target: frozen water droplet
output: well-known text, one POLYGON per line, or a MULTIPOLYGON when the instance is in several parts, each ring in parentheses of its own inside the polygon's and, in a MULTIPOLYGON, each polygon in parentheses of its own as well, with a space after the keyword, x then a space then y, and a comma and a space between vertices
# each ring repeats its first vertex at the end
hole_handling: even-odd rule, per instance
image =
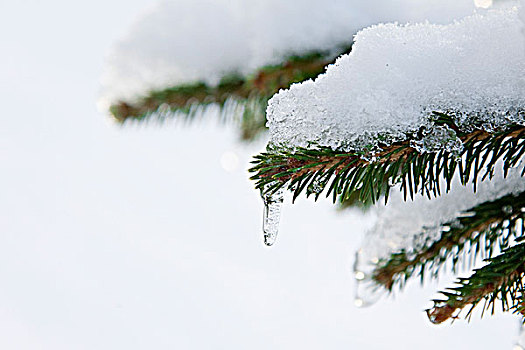
POLYGON ((262 190, 261 196, 263 200, 264 204, 263 223, 263 227, 264 241, 265 245, 270 246, 274 244, 276 240, 278 232, 281 213, 281 209, 283 201, 283 192, 282 188, 272 193, 265 193, 262 190))

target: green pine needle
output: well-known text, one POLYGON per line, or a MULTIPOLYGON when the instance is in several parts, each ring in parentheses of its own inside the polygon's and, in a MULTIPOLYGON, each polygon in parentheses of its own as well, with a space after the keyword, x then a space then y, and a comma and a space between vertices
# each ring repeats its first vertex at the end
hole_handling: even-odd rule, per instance
POLYGON ((419 276, 422 282, 427 273, 432 277, 436 278, 441 270, 446 264, 455 273, 461 263, 470 262, 470 265, 480 255, 484 258, 491 258, 497 250, 506 249, 513 239, 517 239, 523 235, 525 214, 522 210, 525 206, 525 191, 516 196, 510 194, 489 202, 483 203, 467 210, 454 220, 441 226, 441 238, 430 245, 421 249, 411 256, 405 251, 395 252, 386 260, 380 261, 373 273, 373 279, 379 284, 390 290, 396 285, 403 286, 410 277, 419 276))
MULTIPOLYGON (((399 182, 405 199, 413 198, 417 193, 431 198, 441 195, 442 190, 449 191, 453 177, 457 172, 463 185, 470 183, 476 188, 477 179, 492 179, 497 161, 502 160, 505 176, 510 168, 517 166, 525 152, 525 127, 518 124, 513 124, 491 133, 480 129, 467 133, 458 133, 458 137, 463 141, 464 148, 461 154, 453 154, 445 150, 426 153, 420 153, 410 146, 410 140, 384 147, 382 151, 375 154, 365 154, 361 152, 338 152, 326 147, 321 147, 314 149, 299 148, 293 151, 282 148, 269 147, 267 151, 256 156, 249 171, 255 174, 250 178, 256 182, 256 188, 264 190, 271 183, 277 183, 276 189, 284 187, 293 192, 294 201, 304 191, 307 196, 314 194, 316 200, 324 190, 327 197, 331 196, 334 202, 338 199, 342 202, 356 196, 364 203, 374 203, 384 196, 386 202, 391 188, 399 182), (441 180, 445 180, 445 188, 441 188, 441 180)), ((440 113, 434 113, 443 116, 447 116, 440 113)))
POLYGON ((326 66, 334 62, 335 57, 341 54, 350 52, 351 47, 339 47, 336 51, 337 55, 327 52, 314 52, 299 56, 291 56, 279 64, 262 67, 251 75, 245 76, 238 74, 226 75, 217 86, 210 86, 203 82, 170 87, 162 90, 152 91, 145 96, 133 101, 119 101, 110 106, 110 112, 116 121, 120 123, 131 121, 146 121, 155 118, 176 117, 194 120, 198 107, 205 107, 212 104, 218 105, 221 109, 225 107, 228 101, 233 101, 243 107, 244 112, 238 121, 241 128, 241 135, 243 140, 251 140, 266 129, 265 111, 268 99, 281 89, 287 89, 291 84, 314 78, 323 73, 326 66))
POLYGON ((525 276, 525 242, 509 248, 495 258, 486 259, 487 265, 475 271, 469 278, 459 278, 455 286, 442 292, 444 299, 434 300, 434 305, 432 309, 426 310, 431 321, 438 324, 452 318, 456 318, 459 312, 470 305, 465 318, 470 319, 474 308, 484 301, 482 317, 485 311, 495 312, 496 304, 500 305, 502 311, 521 310, 524 302, 524 291, 523 280, 525 276))

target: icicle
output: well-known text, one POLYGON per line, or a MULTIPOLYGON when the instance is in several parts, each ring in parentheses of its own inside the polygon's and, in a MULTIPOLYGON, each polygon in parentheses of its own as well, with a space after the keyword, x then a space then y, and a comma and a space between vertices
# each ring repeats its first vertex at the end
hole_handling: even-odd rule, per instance
POLYGON ((380 286, 371 279, 371 273, 378 262, 378 258, 367 259, 363 259, 363 252, 361 248, 356 254, 353 270, 354 276, 356 282, 354 303, 356 307, 366 307, 375 304, 383 294, 380 286))
POLYGON ((263 191, 260 193, 264 203, 263 224, 264 241, 265 245, 270 246, 275 243, 278 232, 281 213, 281 209, 283 201, 283 190, 279 189, 273 193, 268 194, 263 191))
POLYGON ((513 348, 513 350, 525 350, 525 328, 522 321, 520 319, 519 326, 519 334, 516 342, 513 348))

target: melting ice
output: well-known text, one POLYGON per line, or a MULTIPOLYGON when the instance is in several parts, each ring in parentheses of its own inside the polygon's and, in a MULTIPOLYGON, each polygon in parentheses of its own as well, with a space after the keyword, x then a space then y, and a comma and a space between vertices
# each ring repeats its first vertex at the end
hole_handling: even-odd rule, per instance
POLYGON ((283 190, 282 188, 272 193, 265 193, 265 191, 261 191, 261 196, 263 200, 264 205, 263 220, 263 227, 264 241, 265 245, 270 246, 274 244, 276 240, 278 234, 281 211, 283 200, 283 190))

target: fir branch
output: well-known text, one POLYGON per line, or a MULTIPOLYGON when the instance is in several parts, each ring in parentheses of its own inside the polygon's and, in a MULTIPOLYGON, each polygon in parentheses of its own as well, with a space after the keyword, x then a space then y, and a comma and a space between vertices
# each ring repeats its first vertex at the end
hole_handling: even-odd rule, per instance
POLYGON ((269 146, 268 150, 256 156, 249 171, 255 173, 251 179, 256 181, 256 187, 264 192, 276 190, 285 186, 292 191, 294 201, 305 189, 307 196, 314 194, 316 201, 325 188, 327 197, 332 196, 334 202, 338 199, 342 201, 357 195, 362 203, 375 202, 383 196, 387 202, 390 188, 400 182, 405 199, 419 193, 430 198, 441 194, 441 180, 445 179, 445 191, 449 191, 451 182, 455 173, 459 174, 462 184, 472 183, 475 189, 478 178, 492 178, 497 160, 502 160, 505 174, 521 160, 525 152, 525 127, 515 123, 490 133, 474 125, 474 131, 467 133, 460 132, 448 115, 434 112, 439 122, 445 123, 452 128, 458 130, 457 135, 463 143, 463 151, 459 154, 454 154, 446 150, 441 150, 434 152, 420 153, 409 144, 418 136, 410 134, 408 140, 383 147, 380 152, 338 152, 326 147, 321 147, 314 149, 299 148, 293 151, 282 148, 276 149, 269 146))
POLYGON ((390 291, 395 284, 403 285, 410 277, 419 276, 422 283, 428 271, 432 277, 437 277, 439 271, 447 262, 451 262, 452 271, 457 272, 458 263, 468 261, 473 262, 480 253, 483 258, 491 258, 497 249, 501 250, 507 248, 511 240, 522 236, 525 214, 522 210, 525 206, 525 191, 516 196, 510 194, 489 202, 483 203, 467 210, 454 220, 441 226, 441 237, 430 245, 424 247, 412 255, 405 251, 397 252, 391 255, 388 260, 379 262, 377 267, 372 274, 372 279, 390 291))
POLYGON ((523 278, 525 277, 525 242, 505 250, 501 255, 486 260, 488 264, 474 272, 469 278, 459 278, 457 286, 441 292, 446 298, 441 300, 434 300, 434 307, 426 311, 431 322, 438 324, 457 316, 465 307, 471 306, 465 317, 469 319, 473 310, 480 302, 484 301, 483 313, 490 309, 493 315, 498 299, 501 303, 502 312, 519 309, 522 303, 524 294, 523 278))
MULTIPOLYGON (((290 57, 280 64, 263 67, 252 75, 246 77, 236 74, 225 76, 217 86, 210 86, 203 82, 198 82, 191 84, 174 86, 163 90, 153 91, 136 101, 120 101, 110 106, 110 112, 118 122, 123 123, 129 120, 147 120, 158 111, 162 111, 165 116, 169 112, 179 112, 191 120, 193 116, 191 112, 193 107, 197 105, 202 106, 217 104, 222 108, 231 100, 241 104, 245 109, 240 121, 243 139, 251 139, 265 129, 265 111, 268 99, 281 89, 288 88, 291 84, 313 78, 324 72, 325 66, 334 62, 334 55, 326 52, 315 52, 300 56, 294 56, 290 57)), ((349 52, 351 47, 337 49, 338 55, 349 52)))

